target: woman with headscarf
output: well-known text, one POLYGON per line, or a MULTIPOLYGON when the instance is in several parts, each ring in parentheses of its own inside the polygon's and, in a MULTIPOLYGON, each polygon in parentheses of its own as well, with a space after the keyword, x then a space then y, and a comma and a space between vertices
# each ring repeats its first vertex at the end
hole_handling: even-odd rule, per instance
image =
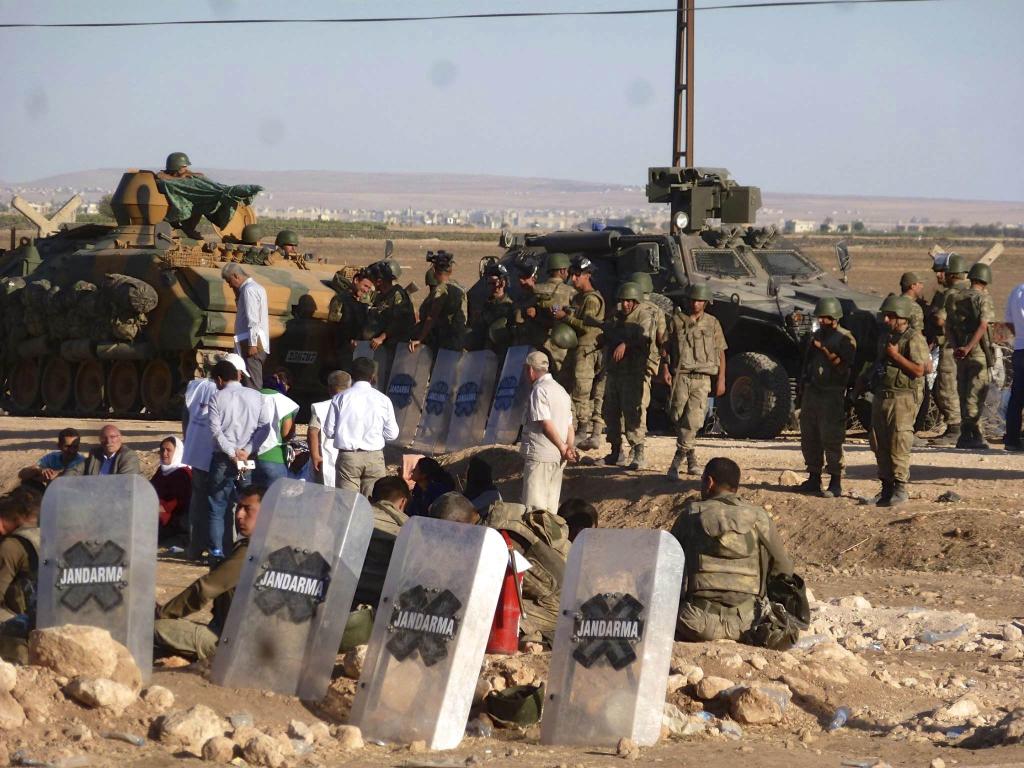
POLYGON ((168 436, 160 442, 160 464, 151 481, 159 500, 159 531, 158 536, 161 541, 188 531, 188 514, 191 498, 191 467, 181 463, 184 449, 184 443, 175 436, 168 436))

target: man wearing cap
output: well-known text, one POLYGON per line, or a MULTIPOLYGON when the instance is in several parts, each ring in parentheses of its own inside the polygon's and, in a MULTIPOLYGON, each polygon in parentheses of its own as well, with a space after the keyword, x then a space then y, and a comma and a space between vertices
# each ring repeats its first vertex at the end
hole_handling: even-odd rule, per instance
POLYGON ((258 390, 263 387, 263 365, 270 350, 269 320, 268 299, 266 290, 252 278, 241 264, 229 261, 222 269, 222 276, 236 296, 235 341, 236 351, 244 358, 248 375, 246 385, 258 390))
POLYGON ((701 471, 695 453, 695 438, 706 417, 709 396, 713 390, 716 397, 724 396, 726 386, 726 362, 725 353, 728 347, 719 321, 705 311, 713 296, 707 284, 689 283, 685 294, 687 306, 675 312, 671 320, 669 335, 670 358, 662 362, 662 381, 671 388, 668 412, 677 434, 676 451, 667 473, 670 479, 679 479, 679 469, 685 457, 688 475, 699 476, 701 471))
POLYGON ((939 410, 947 427, 942 435, 929 442, 936 446, 952 446, 956 444, 961 434, 960 402, 957 383, 956 362, 953 346, 948 337, 946 299, 955 290, 969 288, 970 284, 966 279, 967 266, 964 258, 957 253, 939 254, 934 264, 943 268, 936 273, 942 275, 942 283, 936 290, 931 303, 930 312, 935 329, 935 341, 940 350, 936 379, 933 392, 939 410))
POLYGON ((991 378, 990 367, 993 362, 993 352, 988 327, 994 320, 994 307, 988 288, 992 275, 988 264, 976 263, 968 273, 969 288, 955 288, 946 296, 947 341, 952 347, 957 369, 957 386, 960 398, 961 422, 961 434, 956 443, 956 448, 985 449, 989 448, 980 430, 980 417, 986 398, 991 378))
POLYGON ((535 350, 527 355, 524 372, 532 386, 530 397, 524 419, 520 451, 525 460, 521 499, 527 509, 539 509, 555 514, 558 508, 564 467, 567 462, 576 461, 575 436, 572 421, 572 401, 569 395, 550 373, 548 357, 541 351, 535 350))

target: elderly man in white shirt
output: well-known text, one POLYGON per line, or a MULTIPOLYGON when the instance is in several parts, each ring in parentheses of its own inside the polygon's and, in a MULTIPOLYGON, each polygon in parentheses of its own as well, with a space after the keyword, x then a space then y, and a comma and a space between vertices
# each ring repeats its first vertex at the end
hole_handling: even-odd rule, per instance
POLYGON ((543 352, 533 351, 526 357, 525 374, 533 386, 525 416, 521 442, 521 452, 525 461, 521 499, 521 503, 529 509, 540 509, 555 515, 559 506, 563 472, 566 462, 576 461, 575 436, 572 420, 572 403, 570 395, 549 373, 549 359, 543 352))
POLYGON ((241 264, 229 261, 222 269, 222 277, 236 295, 235 343, 237 352, 245 359, 248 377, 245 383, 256 390, 263 388, 263 365, 270 350, 268 298, 265 289, 250 276, 241 264))
POLYGON ((321 430, 321 442, 331 441, 337 450, 335 484, 337 488, 359 491, 366 497, 370 496, 376 480, 386 474, 383 452, 384 444, 399 437, 399 429, 391 400, 373 387, 377 365, 368 358, 355 358, 351 369, 352 387, 333 397, 321 430))
POLYGON ((318 478, 326 487, 335 487, 336 477, 336 465, 338 453, 332 440, 322 439, 321 431, 334 397, 350 388, 352 381, 351 376, 347 371, 337 370, 328 375, 327 380, 329 399, 312 404, 307 431, 307 439, 314 478, 318 478))
POLYGON ((1012 356, 1012 367, 1013 375, 1007 409, 1004 444, 1007 451, 1014 452, 1024 452, 1024 445, 1021 440, 1022 420, 1022 412, 1024 412, 1024 282, 1013 290, 1008 297, 1005 318, 1010 331, 1014 333, 1014 350, 1012 356))

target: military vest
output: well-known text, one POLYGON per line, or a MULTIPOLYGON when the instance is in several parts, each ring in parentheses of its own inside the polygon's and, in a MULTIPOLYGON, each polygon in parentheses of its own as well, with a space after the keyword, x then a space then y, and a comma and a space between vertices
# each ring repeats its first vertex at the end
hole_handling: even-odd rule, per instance
POLYGON ((690 525, 685 534, 684 546, 688 572, 687 595, 712 592, 730 592, 758 596, 762 589, 762 549, 757 528, 758 517, 765 513, 759 508, 746 504, 732 493, 695 503, 691 507, 690 525))
MULTIPOLYGON (((879 359, 884 365, 884 370, 880 380, 879 387, 882 391, 895 391, 912 390, 917 387, 917 377, 910 377, 893 361, 886 354, 886 347, 891 338, 891 334, 884 334, 879 342, 879 359)), ((920 336, 920 332, 914 330, 908 327, 895 341, 899 354, 911 360, 910 350, 912 342, 915 336, 920 336)))
POLYGON ((650 339, 655 332, 651 324, 651 318, 643 313, 639 305, 625 317, 620 312, 616 314, 610 328, 604 334, 604 345, 608 353, 608 375, 628 377, 647 374, 649 362, 649 348, 646 343, 642 346, 636 342, 641 336, 650 339), (626 356, 617 364, 611 360, 611 354, 617 345, 623 342, 627 343, 626 356))
POLYGON ((525 505, 498 501, 489 507, 485 520, 488 527, 507 532, 517 547, 533 566, 524 574, 523 587, 523 597, 537 600, 557 595, 561 587, 570 544, 568 537, 568 526, 562 518, 554 514, 540 510, 527 511, 525 505))
MULTIPOLYGON (((947 300, 947 330, 955 347, 963 347, 968 344, 976 331, 985 314, 985 304, 987 297, 985 293, 968 288, 953 291, 947 300)), ((981 342, 968 353, 970 358, 984 359, 984 351, 981 342)))
POLYGON ((16 613, 27 614, 34 617, 36 610, 38 578, 38 572, 40 557, 40 530, 38 526, 21 527, 10 534, 10 538, 18 540, 24 547, 29 563, 28 571, 17 574, 9 586, 7 592, 3 597, 4 605, 16 613))
POLYGON ((674 338, 677 361, 676 371, 680 373, 697 373, 713 375, 719 371, 720 353, 718 342, 721 332, 718 320, 706 312, 695 322, 690 315, 678 310, 673 317, 674 338))
POLYGON ((596 348, 600 332, 599 327, 586 324, 584 320, 588 317, 595 319, 599 322, 603 321, 605 313, 605 304, 602 294, 596 290, 584 292, 578 292, 572 297, 571 302, 572 311, 570 313, 572 320, 569 324, 577 333, 580 347, 590 350, 596 348))
POLYGON ((845 390, 849 382, 850 368, 855 341, 851 333, 845 328, 839 327, 830 329, 821 328, 812 334, 811 340, 818 339, 830 353, 842 356, 844 352, 850 357, 837 366, 832 364, 822 350, 816 348, 809 342, 804 367, 803 382, 818 389, 827 390, 839 389, 845 390))

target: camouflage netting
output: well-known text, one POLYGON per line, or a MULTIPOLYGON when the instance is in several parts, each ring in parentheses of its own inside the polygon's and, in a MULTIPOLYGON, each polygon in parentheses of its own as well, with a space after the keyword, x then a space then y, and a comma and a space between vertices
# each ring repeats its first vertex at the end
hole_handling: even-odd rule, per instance
POLYGON ((196 213, 203 214, 215 227, 222 228, 228 224, 239 204, 249 205, 263 188, 257 185, 227 185, 218 183, 203 177, 191 177, 179 179, 163 179, 158 181, 158 187, 166 197, 170 206, 165 220, 172 222, 182 222, 188 220, 196 213))

